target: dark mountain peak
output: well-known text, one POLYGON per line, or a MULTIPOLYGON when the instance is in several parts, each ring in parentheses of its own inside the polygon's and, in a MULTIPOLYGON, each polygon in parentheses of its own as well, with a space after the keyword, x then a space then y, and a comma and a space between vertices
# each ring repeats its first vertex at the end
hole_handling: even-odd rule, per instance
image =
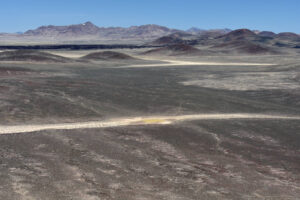
POLYGON ((215 48, 219 48, 225 50, 223 51, 229 50, 233 53, 238 53, 257 54, 273 54, 277 52, 267 46, 262 44, 257 44, 253 42, 245 40, 235 40, 233 41, 229 41, 218 44, 212 47, 212 49, 215 48))
POLYGON ((220 37, 221 39, 222 37, 225 41, 242 40, 247 40, 258 37, 256 34, 248 29, 238 29, 233 31, 232 31, 220 37))
POLYGON ((294 37, 300 36, 295 33, 289 32, 282 32, 277 35, 282 36, 296 36, 294 37))
POLYGON ((181 38, 171 34, 171 35, 161 37, 155 40, 150 44, 154 45, 168 45, 173 44, 184 43, 184 42, 181 38))
POLYGON ((268 37, 274 37, 277 35, 273 32, 269 31, 263 31, 258 33, 259 36, 268 37))
POLYGON ((227 35, 238 36, 255 36, 256 34, 250 30, 248 29, 238 29, 233 31, 232 31, 227 34, 227 35))
POLYGON ((281 39, 288 40, 300 40, 300 36, 294 33, 290 32, 283 32, 278 34, 277 33, 277 37, 281 39))

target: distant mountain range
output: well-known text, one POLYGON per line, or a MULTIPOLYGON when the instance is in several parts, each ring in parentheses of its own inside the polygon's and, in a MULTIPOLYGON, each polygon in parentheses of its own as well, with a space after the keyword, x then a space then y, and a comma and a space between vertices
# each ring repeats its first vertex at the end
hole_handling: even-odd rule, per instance
POLYGON ((50 37, 77 38, 84 37, 88 36, 101 39, 153 39, 171 34, 180 32, 183 33, 188 33, 193 35, 214 34, 225 34, 230 32, 230 29, 217 29, 209 30, 199 29, 194 27, 185 31, 176 29, 172 29, 162 26, 151 24, 152 25, 132 26, 128 28, 116 27, 109 27, 105 28, 103 27, 99 27, 90 22, 86 22, 86 23, 74 25, 64 26, 52 26, 54 25, 46 26, 42 26, 36 29, 27 31, 22 35, 27 36, 50 37))
POLYGON ((246 29, 239 29, 232 31, 201 31, 197 34, 181 33, 179 34, 175 33, 158 38, 147 44, 155 46, 162 46, 161 48, 147 52, 148 54, 171 55, 206 55, 229 54, 282 54, 299 52, 300 40, 300 36, 294 33, 282 33, 276 34, 272 32, 262 31, 264 32, 257 31, 253 31, 246 29), (197 46, 198 51, 192 48, 197 46))
POLYGON ((52 37, 73 38, 84 37, 88 36, 101 39, 148 39, 160 37, 166 35, 177 32, 180 30, 171 29, 162 26, 156 25, 151 25, 133 26, 128 28, 116 27, 109 27, 107 28, 99 27, 90 22, 86 22, 86 23, 74 25, 66 26, 43 26, 33 30, 26 31, 23 35, 26 36, 52 37))
POLYGON ((254 41, 263 40, 264 44, 269 43, 273 43, 278 46, 293 45, 287 42, 281 42, 286 40, 299 41, 300 35, 293 33, 282 33, 276 34, 269 31, 252 31, 245 29, 241 32, 235 32, 229 29, 219 29, 205 30, 194 27, 184 31, 185 30, 172 29, 162 26, 150 24, 152 25, 132 26, 127 28, 119 27, 99 27, 90 22, 85 22, 87 23, 65 26, 55 26, 51 25, 47 26, 42 26, 36 29, 27 31, 23 33, 14 34, 4 33, 0 34, 0 44, 30 42, 37 43, 42 42, 46 43, 50 41, 59 43, 80 41, 82 43, 100 43, 104 41, 108 41, 116 43, 121 42, 131 42, 138 41, 142 44, 162 45, 183 43, 188 44, 211 45, 218 45, 221 39, 223 43, 229 43, 232 38, 235 40, 239 38, 246 38, 252 42, 254 41))

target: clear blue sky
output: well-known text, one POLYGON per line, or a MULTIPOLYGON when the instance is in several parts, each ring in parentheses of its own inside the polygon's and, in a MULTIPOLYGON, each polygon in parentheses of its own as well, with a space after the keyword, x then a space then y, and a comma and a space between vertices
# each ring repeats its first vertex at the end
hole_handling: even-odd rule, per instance
POLYGON ((300 0, 1 0, 0 9, 0 32, 11 32, 24 31, 35 28, 42 25, 64 25, 82 23, 86 21, 90 21, 99 26, 118 26, 127 27, 132 25, 153 24, 157 24, 167 26, 172 28, 187 29, 193 26, 205 29, 220 28, 229 28, 233 29, 242 28, 246 28, 258 30, 270 30, 276 32, 288 31, 293 32, 300 33, 300 0))

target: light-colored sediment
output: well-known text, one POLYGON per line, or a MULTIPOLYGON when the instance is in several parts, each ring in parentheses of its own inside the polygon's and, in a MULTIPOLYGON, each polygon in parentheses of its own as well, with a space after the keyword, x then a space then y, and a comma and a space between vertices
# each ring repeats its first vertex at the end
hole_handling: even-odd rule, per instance
POLYGON ((258 114, 248 113, 238 113, 236 114, 198 114, 190 115, 168 116, 150 116, 144 117, 122 118, 118 118, 105 121, 78 122, 74 123, 47 124, 33 125, 27 125, 5 126, 0 126, 0 134, 9 134, 20 133, 33 132, 45 130, 67 130, 76 129, 99 128, 114 127, 134 125, 166 124, 170 124, 176 122, 182 121, 197 120, 208 120, 245 119, 259 119, 264 120, 268 119, 281 120, 300 120, 300 116, 295 116, 273 115, 258 114))
POLYGON ((287 90, 285 89, 292 90, 300 90, 300 84, 296 81, 298 81, 298 76, 300 76, 300 72, 298 73, 294 71, 289 71, 285 72, 279 71, 281 72, 236 72, 229 75, 225 73, 221 74, 223 75, 217 74, 201 74, 196 77, 187 77, 187 80, 180 83, 186 86, 198 86, 202 87, 220 89, 241 91, 256 90, 273 90, 280 89, 287 90))
MULTIPOLYGON (((276 64, 266 63, 249 63, 241 62, 243 63, 221 62, 192 62, 188 61, 170 60, 158 60, 165 63, 151 64, 147 64, 129 65, 121 67, 123 68, 134 68, 151 67, 176 66, 197 66, 202 65, 221 66, 271 66, 276 64)), ((153 61, 155 61, 154 59, 153 61)))

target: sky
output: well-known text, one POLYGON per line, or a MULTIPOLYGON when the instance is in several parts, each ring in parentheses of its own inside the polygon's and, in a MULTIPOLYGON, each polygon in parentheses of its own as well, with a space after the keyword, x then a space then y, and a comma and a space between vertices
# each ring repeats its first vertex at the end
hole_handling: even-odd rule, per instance
POLYGON ((295 32, 300 34, 300 0, 0 0, 0 32, 23 32, 30 29, 34 29, 43 25, 66 25, 83 23, 89 21, 98 26, 104 27, 115 26, 128 27, 133 25, 156 24, 185 30, 191 27, 197 27, 203 29, 230 28, 230 29, 247 28, 253 30, 267 30, 277 32, 295 32))

